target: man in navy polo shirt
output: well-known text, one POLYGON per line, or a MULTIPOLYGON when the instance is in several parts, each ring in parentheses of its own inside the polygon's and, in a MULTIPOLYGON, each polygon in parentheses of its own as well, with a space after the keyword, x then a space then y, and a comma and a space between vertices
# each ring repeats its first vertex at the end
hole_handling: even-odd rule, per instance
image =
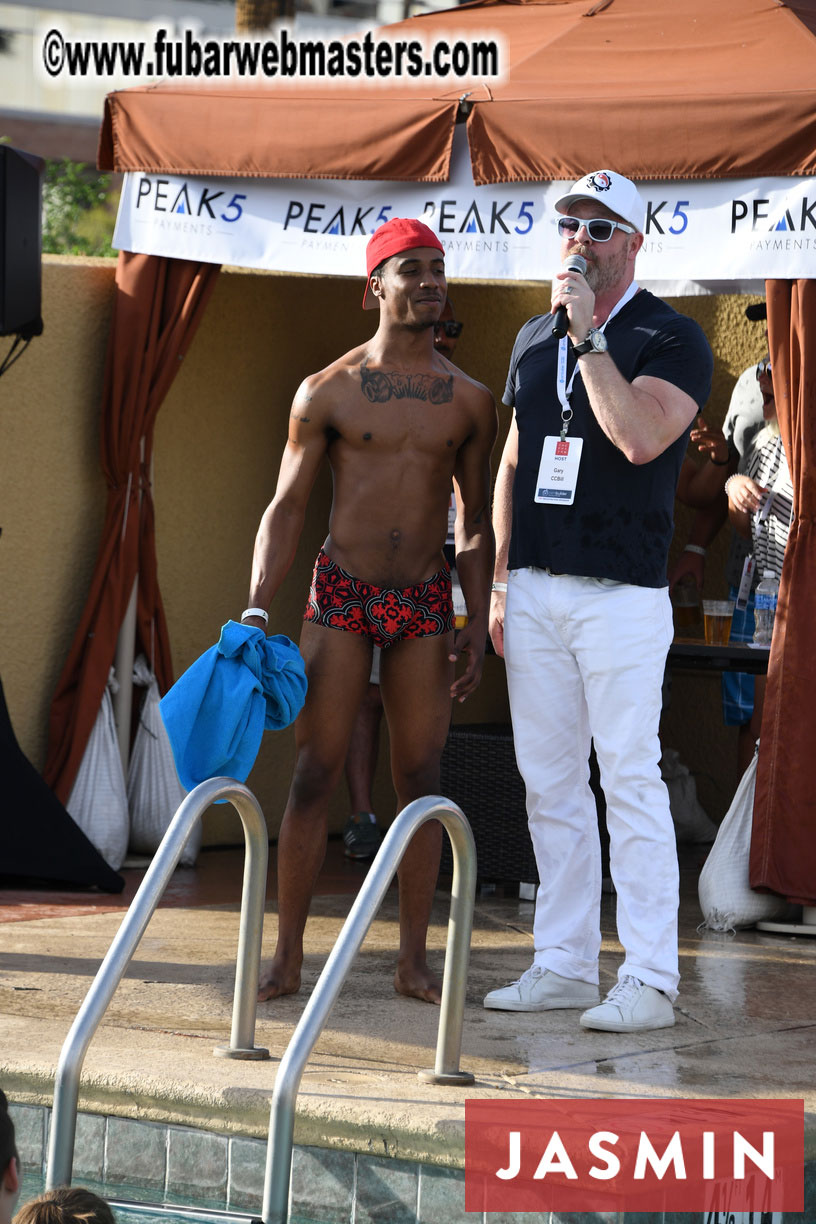
POLYGON ((583 1027, 622 1032, 671 1026, 679 979, 677 942, 678 866, 668 795, 660 776, 658 732, 664 665, 673 630, 666 575, 676 483, 692 423, 709 395, 713 360, 701 328, 635 283, 635 260, 643 242, 646 207, 634 184, 612 170, 588 174, 556 202, 563 265, 554 282, 551 309, 566 308, 566 336, 554 338, 554 313, 528 320, 514 345, 504 400, 515 409, 496 484, 494 510, 497 556, 490 620, 493 645, 505 658, 517 760, 526 785, 529 824, 541 882, 536 899, 534 963, 518 981, 487 994, 485 1007, 521 1011, 580 1008, 583 1027), (617 929, 625 954, 616 985, 599 1005, 601 858, 595 803, 589 784, 589 741, 594 740, 607 806, 611 869, 617 895, 617 929))

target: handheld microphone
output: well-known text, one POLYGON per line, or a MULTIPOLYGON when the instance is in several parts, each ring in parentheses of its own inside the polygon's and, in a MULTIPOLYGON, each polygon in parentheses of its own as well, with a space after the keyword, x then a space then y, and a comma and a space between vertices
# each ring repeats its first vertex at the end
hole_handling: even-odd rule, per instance
MULTIPOLYGON (((561 303, 554 312, 554 320, 552 330, 552 335, 559 339, 567 335, 568 325, 568 319, 566 307, 561 303)), ((577 253, 571 253, 565 259, 562 266, 564 270, 585 274, 588 266, 585 258, 577 253)))

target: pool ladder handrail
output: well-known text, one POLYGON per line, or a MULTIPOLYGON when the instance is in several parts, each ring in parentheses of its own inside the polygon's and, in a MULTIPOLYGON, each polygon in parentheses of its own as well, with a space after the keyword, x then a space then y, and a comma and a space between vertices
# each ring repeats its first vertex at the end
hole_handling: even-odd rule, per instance
POLYGON ((268 860, 268 834, 264 816, 255 796, 242 784, 231 778, 220 777, 204 781, 189 793, 178 808, 82 1004, 64 1042, 57 1067, 46 1171, 46 1190, 71 1183, 80 1077, 86 1051, 172 876, 192 828, 210 805, 219 800, 232 802, 242 822, 246 845, 230 1046, 215 1048, 216 1055, 242 1059, 268 1059, 269 1051, 254 1045, 258 985, 268 860))
POLYGON ((476 885, 476 849, 471 827, 460 808, 442 796, 429 796, 408 804, 398 815, 386 835, 329 956, 280 1063, 276 1077, 270 1116, 262 1213, 263 1224, 287 1224, 294 1138, 295 1101, 305 1065, 322 1031, 356 955, 384 897, 408 845, 420 826, 432 818, 441 821, 450 839, 453 858, 453 876, 435 1065, 433 1070, 417 1072, 424 1082, 464 1086, 474 1082, 473 1074, 459 1070, 466 984, 476 885))
MULTIPOLYGON (((453 858, 451 901, 434 1070, 417 1072, 423 1082, 461 1086, 475 1082, 473 1074, 459 1070, 465 995, 476 884, 476 850, 471 828, 461 809, 442 796, 429 796, 405 806, 389 829, 344 924, 278 1067, 271 1107, 262 1214, 263 1224, 287 1224, 294 1136, 294 1105, 303 1070, 407 847, 419 827, 430 819, 439 819, 450 838, 453 858)), ((46 1173, 46 1190, 71 1183, 81 1069, 87 1049, 172 875, 194 823, 217 800, 231 801, 242 821, 246 844, 232 1027, 229 1047, 216 1047, 215 1055, 243 1059, 268 1059, 269 1051, 254 1044, 268 855, 267 825, 255 796, 242 784, 230 778, 215 778, 199 784, 179 806, 63 1043, 56 1074, 46 1173)))

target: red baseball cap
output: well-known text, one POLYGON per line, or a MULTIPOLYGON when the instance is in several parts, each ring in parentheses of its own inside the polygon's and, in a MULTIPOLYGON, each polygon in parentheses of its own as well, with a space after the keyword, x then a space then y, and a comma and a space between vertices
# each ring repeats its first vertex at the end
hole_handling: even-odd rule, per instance
POLYGON ((376 309, 378 300, 370 290, 370 275, 385 260, 403 251, 416 248, 436 248, 445 256, 445 250, 438 236, 424 223, 416 219, 408 218, 392 218, 376 230, 369 240, 366 249, 366 274, 367 278, 362 305, 363 309, 376 309))

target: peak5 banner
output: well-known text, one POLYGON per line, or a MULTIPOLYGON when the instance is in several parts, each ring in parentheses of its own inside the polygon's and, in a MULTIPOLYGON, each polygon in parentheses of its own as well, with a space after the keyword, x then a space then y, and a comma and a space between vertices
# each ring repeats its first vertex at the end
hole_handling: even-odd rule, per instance
MULTIPOLYGON (((511 183, 474 187, 465 133, 456 130, 450 182, 443 184, 317 180, 216 179, 133 173, 125 176, 114 238, 116 247, 132 251, 271 270, 363 277, 364 247, 373 230, 395 216, 421 217, 438 233, 446 248, 448 275, 459 279, 549 280, 561 265, 554 204, 570 183, 511 183)), ((649 182, 638 184, 647 206, 644 242, 638 257, 638 280, 666 293, 697 293, 703 285, 740 292, 755 291, 766 278, 804 278, 816 276, 816 179, 773 178, 759 181, 649 182)))

